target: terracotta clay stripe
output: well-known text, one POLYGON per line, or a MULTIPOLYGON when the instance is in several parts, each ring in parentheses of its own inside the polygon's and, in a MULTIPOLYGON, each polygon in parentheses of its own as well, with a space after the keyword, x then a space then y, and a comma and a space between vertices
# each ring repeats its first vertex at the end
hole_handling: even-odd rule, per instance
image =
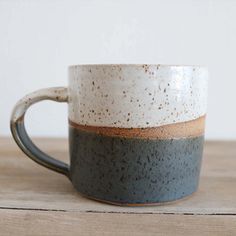
POLYGON ((69 124, 73 127, 82 131, 93 132, 101 135, 110 136, 124 137, 131 138, 140 138, 159 139, 182 138, 195 137, 200 136, 204 134, 205 119, 205 115, 190 121, 166 125, 158 127, 148 128, 124 128, 110 127, 106 127, 90 126, 77 124, 70 120, 69 119, 69 124))

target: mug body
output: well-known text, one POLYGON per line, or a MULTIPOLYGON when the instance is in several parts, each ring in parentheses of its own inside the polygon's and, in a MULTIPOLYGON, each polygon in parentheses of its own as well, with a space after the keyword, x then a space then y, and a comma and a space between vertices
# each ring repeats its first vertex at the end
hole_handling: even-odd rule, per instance
POLYGON ((70 178, 75 188, 82 194, 91 198, 115 204, 136 205, 154 204, 176 200, 191 194, 197 190, 204 142, 204 127, 206 111, 207 83, 208 73, 206 68, 195 66, 140 65, 79 65, 69 67, 69 121, 70 167, 70 178))

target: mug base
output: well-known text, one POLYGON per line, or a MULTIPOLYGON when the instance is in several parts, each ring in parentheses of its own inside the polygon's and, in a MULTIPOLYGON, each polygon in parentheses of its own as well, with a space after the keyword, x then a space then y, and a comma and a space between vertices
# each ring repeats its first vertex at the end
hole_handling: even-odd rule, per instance
POLYGON ((197 191, 196 189, 195 191, 187 195, 180 198, 168 201, 158 202, 139 203, 128 203, 112 201, 101 199, 84 194, 78 191, 77 192, 82 196, 85 198, 96 201, 101 203, 105 203, 111 205, 119 206, 130 207, 139 207, 156 206, 162 206, 171 204, 175 204, 182 201, 187 200, 193 196, 197 191))

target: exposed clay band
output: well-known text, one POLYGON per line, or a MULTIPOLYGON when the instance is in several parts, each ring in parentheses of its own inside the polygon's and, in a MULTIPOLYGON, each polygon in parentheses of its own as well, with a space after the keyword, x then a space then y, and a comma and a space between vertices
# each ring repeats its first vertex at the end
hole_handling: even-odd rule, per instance
POLYGON ((77 124, 69 120, 69 124, 73 127, 85 131, 90 132, 94 132, 101 135, 110 136, 124 137, 131 138, 141 138, 158 139, 181 138, 195 137, 200 136, 204 134, 205 116, 202 116, 196 119, 190 121, 177 123, 158 127, 148 128, 127 128, 107 127, 89 126, 77 124))

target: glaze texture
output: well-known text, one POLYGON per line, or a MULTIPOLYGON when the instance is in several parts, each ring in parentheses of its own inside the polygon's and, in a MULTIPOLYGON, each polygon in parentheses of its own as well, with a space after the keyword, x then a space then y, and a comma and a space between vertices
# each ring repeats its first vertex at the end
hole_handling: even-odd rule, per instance
POLYGON ((83 125, 110 127, 130 128, 155 127, 193 120, 205 115, 206 111, 207 79, 207 71, 204 67, 184 66, 139 65, 87 65, 85 66, 72 66, 69 70, 69 119, 75 123, 83 125))
POLYGON ((106 136, 78 129, 70 126, 70 145, 71 167, 70 172, 73 185, 80 193, 93 198, 118 204, 139 204, 158 203, 175 200, 190 194, 197 190, 203 147, 203 136, 189 138, 173 139, 155 139, 155 140, 135 138, 127 138, 106 136))

